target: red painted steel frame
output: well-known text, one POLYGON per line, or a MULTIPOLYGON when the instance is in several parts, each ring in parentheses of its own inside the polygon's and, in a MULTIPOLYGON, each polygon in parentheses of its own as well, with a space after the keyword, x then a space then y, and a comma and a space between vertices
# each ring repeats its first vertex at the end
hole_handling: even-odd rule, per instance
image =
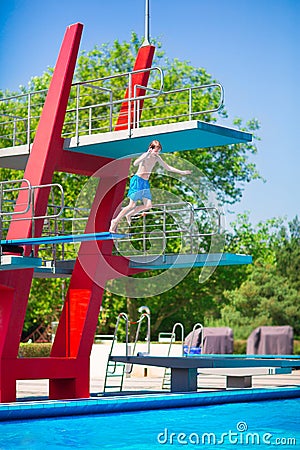
MULTIPOLYGON (((113 257, 111 254, 113 242, 85 242, 81 244, 50 357, 46 358, 18 358, 18 351, 33 275, 33 269, 7 271, 0 274, 0 402, 16 401, 16 379, 49 379, 49 395, 52 399, 89 397, 89 361, 105 284, 109 279, 131 274, 128 267, 128 260, 122 257, 113 257)), ((51 183, 54 171, 65 171, 78 174, 91 175, 98 169, 106 165, 114 158, 90 157, 86 155, 70 153, 63 150, 63 141, 61 134, 81 37, 83 25, 78 23, 67 28, 27 165, 23 176, 34 185, 51 183)), ((107 174, 101 181, 94 200, 85 232, 107 231, 115 210, 122 201, 130 164, 130 160, 118 161, 118 174, 107 174)), ((133 70, 151 67, 154 51, 154 46, 145 46, 139 50, 133 70)), ((9 239, 31 236, 31 221, 12 222, 8 235, 9 239)), ((35 206, 36 215, 43 215, 46 211, 49 193, 45 189, 36 191, 35 206)), ((128 124, 128 113, 127 102, 123 103, 117 129, 127 128, 128 124)), ((132 84, 147 85, 149 73, 132 76, 132 84)), ((35 225, 35 236, 41 236, 43 220, 35 225)), ((17 200, 17 209, 22 203, 22 192, 17 200)), ((142 91, 137 94, 142 95, 142 91)))

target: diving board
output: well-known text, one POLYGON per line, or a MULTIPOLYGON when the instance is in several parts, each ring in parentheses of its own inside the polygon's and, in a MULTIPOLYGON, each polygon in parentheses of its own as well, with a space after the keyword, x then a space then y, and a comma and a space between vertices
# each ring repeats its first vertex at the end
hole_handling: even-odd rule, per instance
POLYGON ((38 257, 17 256, 13 255, 1 255, 0 260, 0 271, 7 270, 26 269, 30 268, 34 269, 39 267, 42 266, 42 259, 38 257))
MULTIPOLYGON (((292 356, 289 359, 285 358, 280 359, 280 355, 276 355, 276 358, 272 358, 266 359, 262 357, 248 357, 246 354, 244 358, 228 358, 228 355, 205 355, 198 355, 192 358, 186 357, 158 356, 141 355, 137 356, 110 356, 110 361, 128 364, 137 364, 145 366, 151 366, 171 368, 171 392, 188 392, 197 391, 197 381, 198 369, 225 369, 242 368, 242 369, 265 368, 268 374, 290 373, 290 369, 295 369, 300 370, 300 359, 292 356)), ((228 374, 230 386, 227 383, 227 387, 242 387, 238 384, 242 379, 249 383, 248 376, 244 373, 240 375, 231 373, 228 374)))
POLYGON ((150 269, 154 270, 157 269, 182 268, 210 266, 210 267, 219 266, 237 265, 252 264, 252 256, 226 253, 213 253, 211 254, 170 254, 163 255, 133 256, 130 265, 131 268, 150 269))
MULTIPOLYGON (((222 266, 252 264, 252 257, 247 255, 230 254, 224 253, 226 254, 200 254, 196 255, 188 254, 180 254, 149 256, 125 256, 123 257, 129 259, 129 268, 133 269, 150 270, 163 269, 188 268, 208 266, 222 266)), ((42 266, 35 268, 35 278, 60 277, 64 277, 66 278, 71 276, 75 262, 74 260, 66 260, 64 261, 56 261, 54 264, 51 260, 42 266)))
POLYGON ((129 137, 128 130, 124 130, 95 134, 87 135, 65 139, 64 144, 64 150, 116 159, 132 156, 136 156, 146 151, 151 141, 155 139, 159 140, 162 145, 162 153, 180 151, 219 146, 224 146, 232 144, 252 142, 252 134, 219 125, 196 120, 132 129, 129 137))
MULTIPOLYGON (((188 150, 241 143, 252 142, 252 134, 215 124, 194 120, 189 121, 132 129, 129 136, 128 130, 122 130, 81 136, 64 139, 63 149, 67 151, 91 155, 117 159, 132 156, 137 156, 145 151, 152 140, 157 139, 161 141, 163 149, 162 153, 188 150)), ((7 148, 0 149, 0 166, 18 170, 24 170, 30 153, 30 149, 31 145, 26 144, 7 148)))
POLYGON ((122 234, 106 232, 99 232, 97 233, 91 233, 72 235, 74 234, 67 235, 63 235, 42 237, 24 238, 19 239, 1 240, 0 245, 17 245, 15 246, 24 245, 37 245, 50 244, 73 243, 87 241, 99 241, 116 239, 123 238, 129 236, 126 234, 122 234))

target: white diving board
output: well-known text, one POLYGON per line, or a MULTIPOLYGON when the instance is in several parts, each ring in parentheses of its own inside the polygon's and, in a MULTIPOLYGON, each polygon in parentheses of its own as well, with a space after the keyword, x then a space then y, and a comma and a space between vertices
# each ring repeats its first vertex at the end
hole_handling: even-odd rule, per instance
POLYGON ((79 136, 78 143, 76 137, 65 139, 64 148, 66 150, 116 159, 123 158, 140 154, 147 150, 150 142, 155 139, 161 142, 163 148, 162 153, 189 150, 211 147, 222 146, 233 144, 252 142, 252 134, 234 129, 211 123, 195 120, 189 121, 138 128, 131 130, 131 137, 128 136, 128 130, 113 131, 111 132, 79 136))

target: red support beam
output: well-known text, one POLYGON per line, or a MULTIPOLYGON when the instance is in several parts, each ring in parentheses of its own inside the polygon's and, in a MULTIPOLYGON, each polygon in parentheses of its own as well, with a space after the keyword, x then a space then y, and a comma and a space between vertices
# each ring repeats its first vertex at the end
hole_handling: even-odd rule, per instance
MULTIPOLYGON (((148 45, 150 46, 144 46, 140 48, 136 59, 133 71, 137 71, 142 69, 146 69, 151 67, 154 54, 155 50, 154 46, 148 45)), ((130 88, 131 98, 134 96, 134 86, 137 85, 146 87, 150 76, 150 71, 142 72, 132 75, 131 86, 130 88)), ((121 107, 119 117, 116 125, 115 130, 120 130, 128 128, 129 102, 124 102, 121 107)), ((134 123, 133 110, 133 106, 131 104, 130 113, 130 124, 132 129, 134 123)), ((136 91, 136 96, 144 96, 146 92, 145 89, 137 88, 136 91)), ((140 102, 140 116, 143 108, 144 101, 142 99, 140 102)), ((125 95, 125 99, 129 99, 129 88, 127 88, 125 95)))
MULTIPOLYGON (((65 34, 42 113, 24 175, 32 185, 51 183, 57 159, 62 150, 62 140, 61 135, 79 47, 83 26, 79 23, 68 27, 65 34)), ((33 269, 0 272, 0 310, 1 314, 0 329, 0 401, 14 401, 16 397, 16 386, 17 372, 14 368, 17 361, 17 356, 33 274, 33 269), (7 375, 7 367, 10 367, 9 376, 9 382, 7 375)), ((30 220, 12 222, 6 238, 11 239, 22 237, 30 237, 32 232, 30 220)), ((36 215, 43 215, 46 211, 49 193, 44 189, 36 191, 34 206, 36 215)), ((24 191, 21 191, 17 201, 16 209, 20 208, 25 195, 24 191)), ((35 231, 36 237, 41 234, 43 224, 41 220, 36 226, 35 231)))

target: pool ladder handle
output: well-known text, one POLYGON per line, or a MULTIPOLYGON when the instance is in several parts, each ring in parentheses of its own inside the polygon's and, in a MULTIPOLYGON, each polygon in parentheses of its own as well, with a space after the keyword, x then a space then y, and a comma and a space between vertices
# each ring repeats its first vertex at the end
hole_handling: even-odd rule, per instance
MULTIPOLYGON (((184 333, 185 335, 183 323, 178 322, 174 324, 171 334, 171 337, 169 346, 167 356, 170 356, 172 344, 173 344, 173 341, 176 337, 176 329, 178 326, 181 330, 181 338, 182 352, 181 356, 189 356, 184 354, 184 333)), ((194 334, 197 328, 201 328, 201 339, 200 348, 203 349, 203 338, 204 340, 203 325, 200 323, 196 323, 193 327, 192 331, 192 335, 189 346, 188 347, 188 355, 190 352, 194 336, 194 334)), ((171 369, 169 368, 165 368, 162 385, 162 389, 169 389, 171 386, 171 369)))
POLYGON ((128 315, 122 311, 118 316, 117 320, 110 350, 108 357, 105 380, 104 385, 104 392, 110 388, 118 388, 120 392, 122 391, 124 378, 124 373, 129 374, 132 372, 133 364, 118 363, 110 360, 113 352, 114 345, 117 340, 117 334, 119 325, 122 319, 126 320, 125 321, 126 329, 126 357, 128 358, 130 353, 129 344, 129 325, 133 325, 138 324, 137 328, 132 353, 134 356, 139 335, 142 322, 146 317, 147 321, 147 336, 148 350, 143 354, 150 354, 150 314, 143 312, 140 317, 136 322, 129 322, 128 315), (120 377, 120 384, 112 386, 112 385, 108 386, 108 379, 114 377, 120 377), (116 371, 117 367, 122 367, 122 371, 121 374, 117 374, 116 371), (109 369, 113 366, 113 370, 111 373, 109 369))

